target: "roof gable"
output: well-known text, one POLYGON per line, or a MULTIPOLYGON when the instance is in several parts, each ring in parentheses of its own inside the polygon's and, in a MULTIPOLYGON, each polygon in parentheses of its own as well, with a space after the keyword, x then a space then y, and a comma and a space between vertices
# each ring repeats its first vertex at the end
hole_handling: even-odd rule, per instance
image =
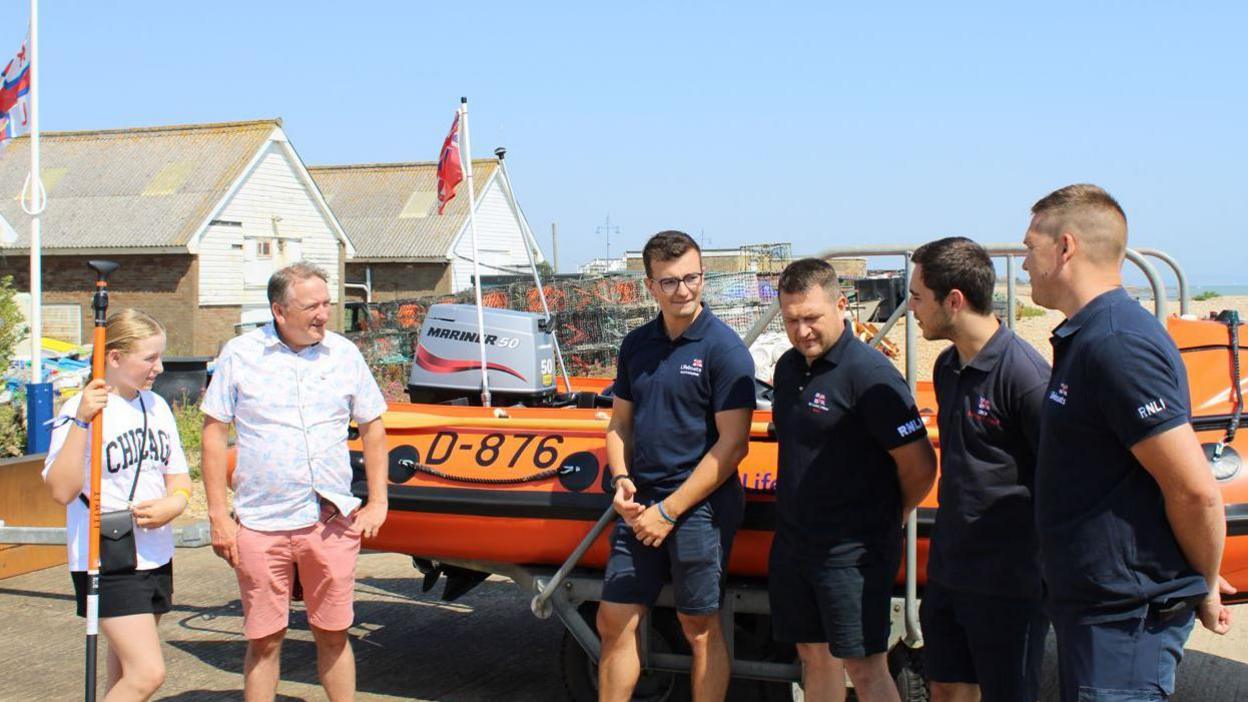
MULTIPOLYGON (((308 167, 309 172, 355 248, 355 259, 446 260, 457 237, 467 224, 468 198, 463 184, 440 217, 436 212, 436 162, 406 163, 308 167)), ((473 159, 474 192, 478 202, 497 174, 498 162, 494 159, 473 159)))

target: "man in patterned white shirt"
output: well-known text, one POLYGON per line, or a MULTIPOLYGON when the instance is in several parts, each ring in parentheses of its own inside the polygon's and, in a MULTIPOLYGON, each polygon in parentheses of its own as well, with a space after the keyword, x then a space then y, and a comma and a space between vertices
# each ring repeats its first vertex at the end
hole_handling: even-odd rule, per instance
POLYGON ((303 589, 309 624, 316 642, 319 678, 331 702, 354 699, 355 663, 347 632, 353 620, 354 573, 362 537, 373 537, 387 518, 385 433, 381 418, 387 404, 361 355, 351 342, 325 328, 331 309, 326 273, 311 264, 299 263, 275 272, 267 286, 274 323, 230 340, 222 350, 204 400, 203 469, 214 551, 236 569, 244 612, 244 632, 249 641, 244 667, 244 696, 247 701, 274 700, 280 669, 280 650, 288 622, 290 595, 296 576, 303 589), (368 490, 367 505, 352 495, 347 435, 351 420, 357 423, 363 444, 368 490), (226 441, 230 422, 237 431, 237 464, 232 480, 234 517, 227 502, 226 441))

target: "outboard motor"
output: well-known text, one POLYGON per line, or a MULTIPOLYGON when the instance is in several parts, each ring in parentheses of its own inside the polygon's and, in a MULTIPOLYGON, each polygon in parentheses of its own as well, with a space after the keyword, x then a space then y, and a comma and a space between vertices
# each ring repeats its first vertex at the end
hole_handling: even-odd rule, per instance
MULTIPOLYGON (((414 352, 414 358, 409 379, 408 392, 411 402, 426 403, 449 402, 459 404, 476 404, 480 402, 481 386, 481 368, 476 306, 467 304, 437 304, 430 308, 423 322, 414 352)), ((484 307, 483 312, 488 379, 491 394, 500 403, 541 404, 553 397, 556 390, 556 365, 552 332, 544 315, 540 314, 484 307)))

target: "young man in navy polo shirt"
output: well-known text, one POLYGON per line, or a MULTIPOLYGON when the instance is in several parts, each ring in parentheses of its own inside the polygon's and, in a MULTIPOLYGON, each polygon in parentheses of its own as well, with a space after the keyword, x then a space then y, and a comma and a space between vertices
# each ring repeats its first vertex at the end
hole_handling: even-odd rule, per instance
POLYGON ((773 414, 779 445, 779 468, 776 505, 778 524, 769 563, 769 589, 775 639, 796 644, 803 666, 807 700, 844 700, 844 671, 848 673, 860 701, 898 701, 898 691, 888 672, 886 659, 892 590, 901 559, 902 522, 933 486, 937 461, 909 388, 888 359, 859 340, 844 320, 846 301, 840 292, 834 268, 824 260, 805 259, 790 263, 778 280, 781 313, 792 348, 779 359, 774 373, 775 395, 773 414))
POLYGON ((1225 539, 1225 520, 1220 495, 1190 422, 1187 376, 1176 346, 1160 323, 1122 289, 1120 272, 1127 242, 1127 221, 1121 206, 1107 193, 1094 185, 1071 185, 1038 200, 1024 242, 1029 250, 1023 266, 1030 273, 1034 302, 1063 312, 1067 319, 1053 332, 1054 365, 1043 408, 1035 496, 1047 609, 1056 631, 1063 700, 1165 699, 1173 692, 1174 672, 1196 616, 1207 629, 1222 634, 1230 628, 1230 613, 1220 601, 1218 569, 1225 539))
POLYGON ((996 702, 1034 702, 1037 698, 1048 622, 1042 611, 1040 571, 1032 494, 1040 427, 1039 416, 1050 373, 1049 365, 1037 351, 1002 325, 993 313, 993 293, 996 279, 992 259, 982 247, 967 238, 951 237, 925 244, 914 251, 909 303, 926 339, 953 341, 935 361, 933 376, 937 398, 940 445, 939 505, 930 544, 926 587, 921 607, 926 669, 934 702, 975 702, 981 698, 996 702))
POLYGON ((692 650, 692 684, 694 700, 723 700, 730 678, 730 662, 719 620, 723 580, 733 539, 744 512, 744 493, 736 469, 748 450, 750 424, 755 403, 752 358, 739 336, 701 304, 703 270, 699 246, 685 233, 666 230, 652 237, 643 249, 647 289, 659 305, 660 316, 626 335, 620 349, 612 415, 607 434, 607 453, 616 510, 622 518, 614 530, 597 623, 602 642, 599 676, 600 700, 629 701, 641 670, 636 638, 640 621, 668 579, 672 584, 678 619, 692 650))

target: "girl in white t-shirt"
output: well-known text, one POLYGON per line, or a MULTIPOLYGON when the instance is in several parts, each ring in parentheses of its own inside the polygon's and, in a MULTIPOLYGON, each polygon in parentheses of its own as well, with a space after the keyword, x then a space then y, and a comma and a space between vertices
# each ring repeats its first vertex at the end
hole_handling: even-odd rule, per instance
POLYGON ((94 380, 78 395, 64 403, 55 424, 43 474, 54 499, 67 506, 67 542, 69 566, 76 591, 78 616, 85 616, 85 604, 89 514, 83 494, 90 489, 90 421, 103 409, 101 512, 133 509, 136 569, 99 576, 99 626, 109 644, 109 690, 105 700, 147 700, 163 683, 165 672, 157 626, 160 616, 171 609, 173 538, 170 522, 184 511, 190 496, 191 482, 173 414, 165 400, 149 390, 163 369, 161 358, 167 341, 163 326, 152 317, 128 308, 110 316, 106 323, 105 378, 94 380))

